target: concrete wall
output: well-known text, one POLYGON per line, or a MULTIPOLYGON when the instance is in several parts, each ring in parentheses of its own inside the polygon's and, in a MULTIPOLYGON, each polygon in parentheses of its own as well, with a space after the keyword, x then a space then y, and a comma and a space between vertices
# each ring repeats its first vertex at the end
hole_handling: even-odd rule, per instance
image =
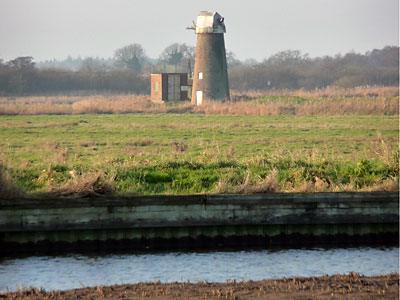
POLYGON ((6 201, 1 199, 0 216, 0 245, 3 250, 17 244, 64 243, 91 241, 124 241, 135 240, 137 245, 145 245, 147 241, 160 239, 167 240, 209 238, 256 237, 270 243, 273 237, 295 236, 322 237, 343 235, 352 237, 357 236, 372 236, 385 235, 398 240, 399 200, 397 193, 321 193, 317 194, 276 194, 254 195, 201 195, 179 196, 156 196, 123 198, 63 199, 30 199, 6 201))

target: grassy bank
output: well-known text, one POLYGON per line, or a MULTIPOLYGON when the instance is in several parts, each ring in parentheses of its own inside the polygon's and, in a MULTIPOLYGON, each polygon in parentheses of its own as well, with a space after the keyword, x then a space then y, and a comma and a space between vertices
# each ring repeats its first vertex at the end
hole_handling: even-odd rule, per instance
POLYGON ((180 114, 84 114, 73 115, 0 116, 0 157, 3 167, 2 182, 9 182, 7 190, 21 190, 27 194, 44 193, 56 195, 80 195, 110 193, 131 194, 251 193, 278 191, 289 192, 398 190, 398 141, 397 116, 276 116, 180 114))

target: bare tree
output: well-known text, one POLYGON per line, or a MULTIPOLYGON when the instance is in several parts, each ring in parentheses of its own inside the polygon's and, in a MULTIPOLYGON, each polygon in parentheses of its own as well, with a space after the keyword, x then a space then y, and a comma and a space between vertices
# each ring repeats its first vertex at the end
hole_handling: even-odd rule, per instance
POLYGON ((29 56, 23 57, 18 57, 8 62, 7 64, 11 72, 11 78, 9 82, 10 86, 17 94, 21 94, 27 90, 29 84, 33 84, 33 78, 36 70, 35 68, 35 64, 33 61, 33 57, 29 56))
POLYGON ((235 54, 231 51, 227 50, 226 52, 227 66, 228 68, 242 64, 240 63, 242 62, 238 59, 237 59, 235 54))
POLYGON ((186 44, 184 44, 174 43, 164 49, 159 58, 160 62, 167 65, 171 65, 175 66, 175 73, 177 70, 177 68, 180 64, 189 62, 193 65, 195 54, 195 48, 186 44))
POLYGON ((309 61, 310 59, 308 54, 302 54, 300 50, 284 50, 286 51, 281 51, 269 57, 268 59, 264 60, 264 64, 268 65, 285 64, 297 64, 309 61))
POLYGON ((80 72, 90 72, 88 73, 95 72, 99 72, 103 73, 108 71, 110 68, 111 67, 102 60, 97 58, 87 57, 82 61, 80 66, 79 69, 80 72))
POLYGON ((115 64, 118 68, 133 70, 139 73, 142 71, 143 67, 147 60, 147 55, 146 57, 145 51, 141 45, 136 43, 117 49, 114 54, 115 64))
POLYGON ((35 66, 35 64, 33 61, 33 57, 29 56, 24 56, 26 57, 18 57, 13 60, 12 60, 7 63, 12 70, 15 71, 19 71, 24 72, 34 70, 35 66))

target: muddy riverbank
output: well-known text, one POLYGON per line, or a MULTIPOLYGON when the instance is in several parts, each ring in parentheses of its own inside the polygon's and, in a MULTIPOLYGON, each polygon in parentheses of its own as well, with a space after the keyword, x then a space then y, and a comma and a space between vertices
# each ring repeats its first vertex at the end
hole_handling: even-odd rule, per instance
POLYGON ((1 299, 86 299, 156 299, 160 300, 175 299, 276 299, 365 299, 399 299, 399 273, 370 277, 362 276, 355 273, 347 275, 340 275, 304 278, 303 277, 274 280, 249 281, 243 282, 229 281, 225 283, 210 283, 206 282, 192 283, 188 282, 182 283, 162 283, 158 282, 104 286, 100 286, 62 291, 47 291, 33 288, 11 293, 0 294, 1 299))

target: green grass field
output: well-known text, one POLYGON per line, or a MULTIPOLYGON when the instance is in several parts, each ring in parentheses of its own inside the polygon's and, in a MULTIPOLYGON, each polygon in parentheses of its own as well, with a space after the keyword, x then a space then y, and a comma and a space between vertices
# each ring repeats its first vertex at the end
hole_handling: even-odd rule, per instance
POLYGON ((0 116, 0 160, 9 179, 26 193, 44 192, 68 195, 83 189, 90 189, 97 193, 110 192, 121 194, 179 194, 236 192, 303 191, 310 192, 321 191, 397 189, 392 184, 398 180, 398 119, 394 116, 304 116, 283 115, 276 116, 181 114, 87 114, 73 115, 0 116))

